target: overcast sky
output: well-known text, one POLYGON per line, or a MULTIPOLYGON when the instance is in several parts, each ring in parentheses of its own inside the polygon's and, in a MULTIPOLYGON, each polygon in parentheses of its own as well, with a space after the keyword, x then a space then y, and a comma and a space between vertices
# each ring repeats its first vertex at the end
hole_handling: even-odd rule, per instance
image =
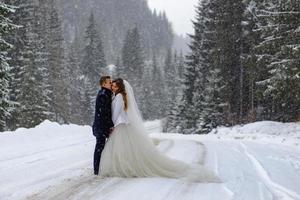
POLYGON ((178 34, 180 35, 184 35, 187 33, 193 33, 193 29, 192 25, 191 20, 195 18, 195 7, 197 4, 198 0, 148 0, 148 3, 151 9, 156 8, 156 10, 160 11, 165 10, 166 13, 169 20, 172 22, 174 31, 178 34))

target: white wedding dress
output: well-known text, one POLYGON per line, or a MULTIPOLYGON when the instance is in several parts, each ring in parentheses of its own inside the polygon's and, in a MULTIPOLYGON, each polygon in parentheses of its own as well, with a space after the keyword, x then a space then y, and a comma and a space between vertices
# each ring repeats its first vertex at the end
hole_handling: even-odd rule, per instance
POLYGON ((128 82, 124 80, 128 101, 128 107, 127 111, 124 111, 124 102, 121 94, 117 94, 113 100, 112 105, 112 116, 115 126, 113 131, 107 141, 101 156, 100 169, 100 176, 105 177, 157 177, 180 178, 190 181, 197 182, 220 182, 220 180, 214 173, 200 165, 194 166, 193 167, 180 161, 169 158, 157 149, 147 134, 135 100, 132 88, 128 82))

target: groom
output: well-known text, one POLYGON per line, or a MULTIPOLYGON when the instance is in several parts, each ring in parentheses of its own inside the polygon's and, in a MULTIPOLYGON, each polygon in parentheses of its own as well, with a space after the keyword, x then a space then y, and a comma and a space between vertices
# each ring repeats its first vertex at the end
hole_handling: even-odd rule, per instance
POLYGON ((111 112, 112 91, 111 90, 111 80, 110 76, 102 76, 100 79, 99 83, 101 87, 99 91, 97 96, 95 110, 95 114, 93 126, 93 134, 96 138, 96 144, 94 154, 94 175, 98 175, 99 171, 99 167, 101 158, 101 154, 104 148, 106 140, 109 136, 110 132, 111 132, 114 125, 112 121, 111 112))

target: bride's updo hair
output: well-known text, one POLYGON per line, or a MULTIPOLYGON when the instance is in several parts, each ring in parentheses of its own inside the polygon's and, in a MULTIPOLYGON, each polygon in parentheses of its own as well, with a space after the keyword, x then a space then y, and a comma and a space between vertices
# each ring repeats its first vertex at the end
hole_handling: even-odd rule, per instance
POLYGON ((124 82, 122 78, 118 78, 114 80, 113 79, 112 83, 115 83, 118 88, 118 90, 115 95, 119 94, 120 93, 121 93, 123 98, 124 104, 124 110, 126 111, 128 107, 127 94, 125 88, 124 82))

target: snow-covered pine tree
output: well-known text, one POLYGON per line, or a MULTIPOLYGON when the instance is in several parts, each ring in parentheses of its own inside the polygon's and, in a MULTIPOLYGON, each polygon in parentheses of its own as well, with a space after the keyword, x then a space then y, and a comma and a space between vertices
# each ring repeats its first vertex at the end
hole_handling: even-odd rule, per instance
POLYGON ((7 61, 8 59, 8 49, 12 47, 5 39, 5 36, 10 33, 13 28, 16 28, 16 25, 13 24, 12 20, 8 17, 10 14, 15 12, 15 8, 7 4, 0 2, 0 132, 6 130, 7 128, 7 123, 6 125, 7 119, 11 116, 12 108, 13 110, 13 105, 11 101, 10 100, 9 87, 9 83, 11 80, 12 76, 10 67, 7 61))
POLYGON ((63 16, 64 32, 66 41, 73 41, 73 32, 77 33, 81 48, 85 46, 84 35, 84 31, 88 20, 86 19, 89 15, 92 7, 94 11, 94 16, 97 22, 101 21, 101 26, 96 28, 101 31, 103 44, 106 58, 108 64, 113 63, 116 65, 116 56, 121 55, 123 43, 128 29, 134 26, 137 26, 139 30, 141 38, 141 43, 145 52, 146 60, 152 60, 152 49, 156 51, 159 63, 163 62, 165 56, 159 57, 159 55, 165 55, 167 50, 172 45, 174 32, 170 23, 165 14, 155 14, 149 6, 146 0, 112 0, 108 1, 102 0, 78 0, 74 1, 56 0, 61 14, 63 16))
POLYGON ((178 122, 179 122, 182 120, 179 112, 181 109, 181 103, 180 105, 182 98, 182 88, 180 88, 176 91, 176 95, 172 102, 172 108, 167 111, 167 115, 166 122, 163 128, 165 132, 173 132, 178 133, 182 131, 181 127, 178 122))
POLYGON ((179 108, 179 113, 180 117, 179 118, 178 125, 183 132, 186 133, 191 133, 195 127, 195 121, 193 97, 195 74, 194 67, 188 63, 189 64, 186 64, 183 81, 183 92, 182 97, 179 108))
POLYGON ((259 58, 265 62, 268 70, 268 74, 267 78, 259 82, 260 85, 264 86, 263 91, 264 106, 267 113, 268 113, 267 117, 273 120, 290 121, 299 119, 300 111, 300 61, 299 57, 300 53, 300 31, 299 27, 300 19, 300 6, 299 1, 295 0, 285 1, 279 0, 273 1, 265 0, 259 12, 260 25, 259 29, 264 40, 256 47, 260 53, 259 58))
MULTIPOLYGON (((137 27, 133 27, 135 28, 128 30, 124 43, 122 50, 122 67, 120 68, 119 75, 124 78, 128 80, 131 84, 136 94, 142 94, 142 89, 143 85, 142 82, 143 70, 145 66, 144 50, 142 48, 140 35, 137 27)), ((139 106, 141 106, 140 98, 142 98, 140 96, 136 96, 139 106)))
MULTIPOLYGON (((193 23, 194 29, 194 34, 190 35, 191 41, 189 45, 191 52, 187 55, 186 60, 186 64, 183 73, 183 77, 182 81, 183 87, 182 99, 179 105, 179 112, 178 123, 181 130, 185 133, 190 133, 195 131, 196 125, 197 116, 199 116, 200 111, 195 111, 195 100, 199 100, 194 97, 195 94, 198 95, 195 91, 195 85, 196 79, 200 79, 203 77, 197 77, 199 74, 199 69, 196 73, 196 67, 200 66, 201 59, 199 50, 201 49, 203 33, 204 28, 203 27, 203 18, 201 9, 202 7, 202 3, 203 2, 199 1, 197 10, 197 14, 196 19, 193 23)), ((197 85, 197 87, 203 87, 203 85, 197 85)), ((198 94, 201 95, 202 92, 198 94)))
POLYGON ((98 87, 98 83, 103 70, 105 69, 106 65, 105 55, 103 49, 101 35, 97 29, 98 25, 96 23, 93 12, 92 14, 91 12, 89 19, 88 25, 85 33, 86 45, 84 49, 83 55, 83 59, 81 63, 81 68, 83 72, 84 75, 89 79, 93 89, 96 91, 98 87))
POLYGON ((181 50, 178 56, 177 52, 174 53, 174 62, 176 66, 178 73, 179 78, 182 80, 183 77, 184 63, 185 65, 184 60, 183 52, 181 50))
POLYGON ((241 0, 211 0, 211 10, 213 10, 215 14, 214 23, 215 21, 214 28, 216 32, 216 42, 214 59, 218 63, 215 63, 216 68, 221 69, 221 73, 223 77, 224 83, 224 98, 223 102, 228 102, 227 113, 228 113, 226 117, 228 124, 233 125, 233 124, 241 122, 243 114, 243 108, 241 103, 243 87, 244 72, 243 67, 241 64, 241 60, 242 48, 241 44, 242 38, 242 16, 244 9, 244 5, 241 0))
POLYGON ((167 97, 164 92, 163 76, 159 66, 155 52, 153 52, 152 64, 151 71, 152 69, 150 95, 149 93, 150 98, 149 98, 151 102, 149 102, 148 109, 151 110, 151 114, 150 119, 161 119, 164 115, 166 111, 166 101, 165 101, 167 97))
MULTIPOLYGON (((208 108, 208 104, 213 104, 213 102, 205 102, 204 90, 208 87, 211 87, 208 85, 207 76, 209 75, 209 71, 216 67, 215 64, 216 61, 213 58, 211 54, 215 51, 216 35, 216 31, 214 25, 215 12, 210 8, 210 1, 205 0, 200 2, 199 3, 196 13, 197 13, 196 19, 193 23, 194 29, 194 35, 190 35, 191 40, 192 42, 190 46, 192 50, 194 55, 193 59, 195 60, 194 64, 195 70, 195 75, 193 95, 194 116, 195 124, 194 128, 194 132, 198 133, 202 133, 202 128, 206 128, 207 123, 209 123, 203 110, 208 108)), ((214 109, 209 111, 214 112, 214 109)), ((212 101, 214 99, 209 99, 212 101)))
POLYGON ((38 34, 40 26, 39 21, 40 16, 36 5, 34 1, 23 1, 20 7, 17 11, 22 13, 22 17, 20 23, 23 26, 21 35, 24 39, 23 48, 22 54, 23 58, 21 61, 22 70, 21 73, 21 85, 18 86, 21 93, 17 97, 17 102, 19 103, 20 107, 17 108, 19 125, 23 127, 32 127, 38 124, 49 117, 48 90, 43 83, 43 80, 47 74, 45 74, 46 69, 45 64, 47 61, 47 53, 45 48, 43 44, 42 37, 38 34))
POLYGON ((196 111, 200 110, 202 112, 198 116, 196 124, 197 128, 197 133, 207 133, 218 126, 224 124, 224 107, 227 105, 223 101, 222 97, 222 93, 224 88, 223 86, 223 82, 221 74, 220 75, 221 70, 217 68, 211 68, 205 78, 206 83, 204 88, 202 92, 202 96, 198 99, 200 107, 196 111))
POLYGON ((83 116, 80 114, 83 113, 85 109, 82 104, 84 102, 81 98, 81 91, 84 91, 85 89, 81 80, 81 77, 83 77, 83 74, 80 68, 79 56, 77 50, 79 47, 76 36, 75 37, 75 38, 67 53, 68 53, 66 64, 66 68, 68 76, 65 81, 67 83, 68 87, 68 97, 70 100, 70 115, 69 120, 71 123, 83 125, 84 123, 83 116))
POLYGON ((53 71, 60 71, 63 66, 61 64, 63 59, 61 30, 56 9, 54 6, 54 1, 46 1, 40 0, 38 1, 11 1, 14 5, 18 6, 17 12, 12 17, 15 23, 21 25, 21 28, 14 32, 12 36, 9 38, 14 47, 10 52, 10 62, 13 67, 13 76, 14 80, 10 86, 12 91, 11 98, 12 100, 16 100, 18 104, 9 122, 10 125, 13 129, 21 126, 18 120, 20 115, 19 114, 20 110, 18 106, 22 100, 21 98, 23 91, 19 87, 24 83, 26 67, 27 65, 24 60, 24 54, 26 54, 25 50, 29 44, 23 40, 28 39, 25 34, 29 32, 26 28, 33 27, 29 30, 34 32, 35 37, 39 39, 38 45, 39 51, 32 56, 36 58, 36 62, 40 66, 38 70, 40 71, 42 77, 38 87, 43 87, 44 104, 47 108, 46 114, 48 119, 53 119, 61 122, 65 120, 58 120, 58 117, 54 118, 59 114, 54 115, 54 110, 58 110, 61 114, 69 107, 65 105, 65 97, 62 91, 65 91, 66 86, 63 83, 62 70, 57 77, 56 81, 53 81, 53 71), (58 104, 62 106, 61 109, 57 109, 53 104, 58 104), (34 17, 28 17, 32 11, 34 13, 34 17), (59 85, 58 88, 53 86, 54 84, 59 85))
POLYGON ((194 55, 195 75, 193 97, 192 102, 193 100, 195 123, 195 133, 201 133, 206 130, 208 126, 211 126, 212 122, 206 118, 216 110, 208 109, 208 108, 215 103, 213 98, 208 99, 208 96, 210 96, 213 89, 208 80, 209 71, 215 69, 216 67, 215 63, 218 61, 213 59, 212 53, 215 53, 216 45, 216 38, 215 21, 216 15, 215 10, 211 9, 212 3, 208 0, 203 1, 199 2, 196 13, 197 13, 196 19, 193 23, 194 27, 194 35, 190 35, 192 42, 190 46, 194 55), (205 101, 210 100, 211 102, 205 101))
POLYGON ((165 88, 166 92, 165 93, 167 96, 167 105, 169 105, 171 107, 166 109, 168 110, 172 108, 171 104, 174 99, 175 99, 176 95, 176 90, 178 89, 179 81, 179 77, 177 69, 176 63, 174 62, 173 55, 171 48, 169 49, 168 49, 164 64, 164 72, 165 88))
MULTIPOLYGON (((95 103, 94 99, 96 98, 96 94, 97 94, 93 88, 93 84, 90 81, 86 76, 81 76, 79 80, 81 85, 80 94, 80 98, 79 98, 81 106, 80 105, 82 118, 79 124, 92 125, 94 111, 95 103)), ((98 82, 98 88, 99 86, 99 80, 98 82)))
POLYGON ((168 95, 167 98, 168 103, 167 101, 166 121, 164 129, 165 130, 169 132, 176 132, 178 131, 177 126, 177 120, 178 116, 179 104, 182 97, 182 81, 181 74, 184 67, 184 59, 182 53, 178 58, 177 52, 174 52, 173 57, 171 56, 172 54, 171 50, 169 50, 165 61, 165 66, 164 68, 165 72, 166 92, 164 92, 168 95))
POLYGON ((85 91, 81 91, 81 99, 85 100, 84 104, 86 108, 84 116, 84 120, 87 124, 91 124, 95 100, 95 96, 97 92, 99 85, 99 80, 105 69, 106 65, 105 55, 103 49, 101 35, 98 31, 96 22, 93 13, 91 13, 89 19, 89 23, 86 29, 85 35, 86 43, 83 54, 83 58, 81 62, 80 67, 83 73, 83 77, 81 77, 84 85, 85 91))
POLYGON ((56 121, 62 123, 66 123, 70 115, 69 112, 69 103, 66 84, 65 79, 67 78, 66 69, 64 65, 64 55, 62 30, 61 21, 58 15, 57 9, 54 0, 39 0, 39 7, 38 7, 40 14, 39 21, 41 28, 39 35, 43 38, 44 45, 47 51, 48 55, 48 59, 47 63, 48 67, 48 72, 49 76, 44 81, 48 86, 51 93, 49 94, 50 98, 51 111, 54 115, 50 118, 56 121))
MULTIPOLYGON (((92 87, 89 81, 86 76, 84 76, 80 66, 78 51, 79 45, 76 35, 74 41, 70 47, 68 53, 68 59, 66 63, 67 67, 67 74, 69 75, 67 79, 68 87, 68 91, 70 102, 70 122, 73 123, 82 125, 91 124, 92 119, 94 111, 93 103, 92 98, 96 98, 96 93, 91 89, 92 87)), ((98 86, 99 88, 99 81, 98 86)))
POLYGON ((265 72, 265 68, 257 63, 257 57, 255 51, 255 47, 260 41, 260 35, 257 30, 258 20, 257 15, 257 11, 259 3, 254 0, 249 0, 245 1, 244 0, 245 8, 243 15, 242 28, 243 32, 242 43, 242 52, 241 61, 244 68, 243 91, 243 108, 245 116, 243 121, 246 123, 255 121, 260 119, 259 113, 256 112, 258 105, 259 107, 258 97, 257 93, 258 89, 256 82, 264 77, 265 72))
POLYGON ((205 131, 221 124, 226 124, 229 122, 233 124, 241 120, 243 108, 241 102, 243 86, 243 67, 240 60, 241 54, 241 40, 242 32, 241 25, 243 6, 241 1, 205 0, 199 2, 196 19, 194 23, 194 34, 190 36, 191 40, 190 48, 191 52, 187 57, 187 61, 184 73, 183 83, 185 87, 183 93, 183 97, 182 101, 179 105, 180 109, 181 127, 185 133, 200 132, 204 127, 205 131), (220 119, 225 118, 225 120, 220 119))
MULTIPOLYGON (((21 78, 24 70, 22 63, 23 63, 24 37, 24 28, 21 26, 15 29, 6 37, 8 42, 13 45, 8 52, 9 61, 8 61, 11 68, 12 81, 9 82, 10 94, 10 100, 15 102, 13 112, 12 110, 11 116, 7 122, 9 129, 13 130, 20 126, 18 119, 18 112, 19 102, 18 104, 19 95, 21 94, 20 87, 22 80, 21 78)), ((14 24, 21 25, 22 23, 22 2, 20 1, 6 0, 5 2, 16 7, 16 11, 10 15, 10 19, 12 20, 14 24)))
POLYGON ((148 34, 151 38, 150 34, 153 34, 153 39, 154 39, 153 43, 150 44, 152 48, 152 50, 156 50, 158 55, 157 54, 157 58, 159 54, 166 54, 168 50, 172 45, 174 36, 173 35, 172 27, 170 23, 167 18, 165 11, 157 13, 154 9, 153 16, 154 14, 154 20, 152 23, 152 30, 148 34), (164 48, 162 49, 160 48, 163 44, 164 48))
POLYGON ((195 66, 195 72, 196 74, 193 98, 195 117, 195 133, 206 133, 217 126, 223 124, 222 117, 225 103, 222 103, 224 95, 223 78, 221 73, 221 66, 219 62, 219 45, 217 41, 217 35, 218 33, 216 27, 217 11, 212 3, 208 0, 201 1, 197 9, 197 15, 196 20, 194 23, 195 35, 191 36, 192 40, 194 43, 194 54, 197 55, 198 62, 195 66))
POLYGON ((152 95, 151 95, 153 87, 152 86, 152 78, 153 64, 156 63, 156 59, 154 55, 153 58, 153 59, 145 62, 145 67, 143 71, 143 79, 142 77, 143 83, 143 87, 141 88, 142 94, 140 94, 140 103, 141 107, 139 108, 142 113, 144 119, 147 120, 153 119, 153 115, 152 113, 153 111, 151 107, 152 101, 152 95), (152 60, 154 60, 155 58, 155 61, 152 60))

